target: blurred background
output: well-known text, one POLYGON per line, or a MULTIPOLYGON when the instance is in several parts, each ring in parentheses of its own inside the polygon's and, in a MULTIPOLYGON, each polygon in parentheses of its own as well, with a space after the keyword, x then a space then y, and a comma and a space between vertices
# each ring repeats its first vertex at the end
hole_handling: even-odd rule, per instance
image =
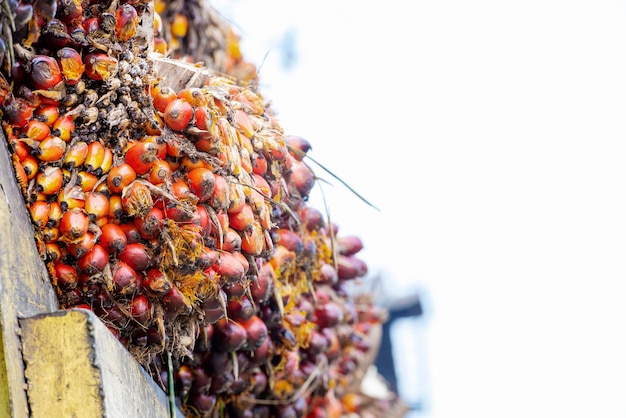
POLYGON ((314 146, 309 155, 356 191, 360 197, 310 161, 321 179, 311 197, 311 204, 328 211, 344 235, 358 235, 366 245, 360 255, 370 267, 364 285, 375 290, 379 302, 397 317, 388 327, 390 345, 380 350, 393 353, 395 364, 378 363, 381 374, 396 381, 399 394, 413 409, 410 418, 494 417, 626 417, 626 117, 626 3, 622 1, 531 0, 523 1, 357 1, 217 0, 211 3, 239 30, 244 56, 259 67, 262 94, 270 100, 286 133, 302 136, 314 146))

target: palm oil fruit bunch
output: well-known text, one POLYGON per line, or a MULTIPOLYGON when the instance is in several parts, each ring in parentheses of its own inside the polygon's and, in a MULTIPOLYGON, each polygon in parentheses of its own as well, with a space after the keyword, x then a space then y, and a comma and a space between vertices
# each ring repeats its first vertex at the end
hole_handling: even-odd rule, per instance
MULTIPOLYGON (((211 87, 219 109, 230 108, 231 117, 216 125, 225 127, 231 118, 241 134, 244 148, 249 150, 255 189, 271 200, 271 250, 254 261, 254 280, 221 287, 221 297, 204 302, 205 317, 198 330, 192 355, 183 357, 175 362, 174 380, 178 406, 190 416, 205 417, 223 416, 236 417, 337 417, 349 410, 341 399, 349 394, 354 402, 355 377, 372 345, 367 338, 368 326, 379 325, 382 317, 372 305, 355 303, 348 293, 347 285, 367 273, 367 266, 357 255, 364 245, 357 236, 338 236, 338 227, 325 221, 323 213, 305 204, 315 181, 314 173, 302 160, 309 147, 307 142, 297 137, 285 137, 284 144, 275 136, 280 130, 272 118, 253 111, 257 102, 249 92, 243 98, 241 88, 229 87, 230 100, 220 100, 214 83, 211 87)), ((166 379, 165 360, 162 356, 156 363, 158 375, 166 379)), ((208 150, 200 138, 192 140, 200 149, 208 150)))
POLYGON ((53 0, 47 3, 0 0, 13 14, 0 20, 4 33, 10 33, 13 47, 0 72, 0 99, 2 126, 10 148, 16 176, 23 192, 41 252, 62 308, 90 308, 166 391, 172 382, 177 405, 190 417, 337 417, 358 404, 351 393, 370 347, 366 325, 379 324, 382 318, 360 304, 351 297, 347 286, 367 273, 367 265, 357 256, 363 245, 359 237, 339 235, 339 228, 306 202, 317 178, 304 159, 311 146, 305 139, 285 135, 273 112, 252 82, 257 72, 239 71, 245 63, 238 49, 238 39, 229 29, 189 19, 195 9, 201 17, 212 10, 196 3, 166 3, 159 16, 148 13, 149 5, 141 1, 107 1, 53 0), (183 59, 195 62, 220 55, 233 58, 203 85, 175 90, 156 74, 148 57, 151 43, 142 27, 143 19, 154 19, 154 35, 163 37, 183 59), (218 27, 223 38, 210 50, 185 48, 206 34, 198 28, 218 27), (175 26, 175 11, 188 19, 187 25, 175 26))
POLYGON ((239 46, 240 36, 234 32, 232 27, 207 1, 197 0, 155 0, 155 51, 169 57, 183 60, 194 63, 200 63, 216 72, 226 74, 237 79, 241 83, 251 84, 258 81, 256 66, 244 58, 239 46))

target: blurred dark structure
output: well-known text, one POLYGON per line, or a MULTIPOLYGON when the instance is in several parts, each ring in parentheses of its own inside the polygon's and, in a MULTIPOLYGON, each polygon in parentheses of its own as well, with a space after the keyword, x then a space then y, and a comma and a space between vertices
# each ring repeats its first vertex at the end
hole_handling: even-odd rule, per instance
POLYGON ((391 331, 394 321, 405 318, 416 318, 423 315, 423 308, 419 296, 414 295, 405 299, 399 300, 388 308, 388 320, 383 324, 382 335, 379 351, 375 364, 378 371, 383 378, 388 382, 390 390, 398 394, 398 383, 397 379, 392 346, 391 331))

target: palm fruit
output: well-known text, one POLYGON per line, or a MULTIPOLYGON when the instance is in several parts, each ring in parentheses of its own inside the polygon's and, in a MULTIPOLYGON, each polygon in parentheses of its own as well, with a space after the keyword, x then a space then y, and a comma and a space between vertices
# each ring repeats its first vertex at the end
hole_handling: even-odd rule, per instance
POLYGON ((171 46, 172 56, 188 61, 202 61, 215 71, 204 84, 176 90, 167 86, 148 58, 151 45, 140 25, 153 18, 144 2, 85 2, 58 0, 30 5, 1 0, 11 13, 0 20, 3 36, 13 36, 15 53, 0 72, 0 101, 3 129, 9 145, 17 179, 23 191, 41 253, 63 308, 90 308, 166 391, 171 378, 177 405, 188 417, 235 416, 339 416, 345 413, 358 414, 361 402, 354 385, 372 347, 366 327, 380 325, 383 317, 370 302, 355 303, 348 286, 367 274, 367 264, 358 257, 364 245, 357 236, 341 236, 339 228, 307 202, 317 176, 306 162, 310 144, 302 138, 287 135, 255 84, 256 70, 250 71, 238 48, 238 38, 206 4, 159 3, 154 36, 163 36, 171 46), (173 375, 168 374, 168 360, 173 363, 173 375))

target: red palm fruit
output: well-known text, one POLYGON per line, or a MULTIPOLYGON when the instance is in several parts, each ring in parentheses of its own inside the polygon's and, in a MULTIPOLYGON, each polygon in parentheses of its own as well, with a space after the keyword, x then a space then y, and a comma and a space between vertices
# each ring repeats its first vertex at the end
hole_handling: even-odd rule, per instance
POLYGON ((255 309, 253 305, 247 296, 243 295, 243 296, 235 298, 229 298, 227 302, 227 309, 228 317, 240 323, 244 322, 255 314, 255 309))
POLYGON ((76 167, 80 167, 84 163, 87 156, 88 148, 88 144, 83 141, 78 141, 71 145, 65 154, 63 161, 64 166, 71 170, 76 167))
POLYGON ((215 245, 217 249, 221 250, 228 253, 240 251, 242 244, 242 237, 238 232, 233 229, 229 227, 224 232, 221 240, 218 240, 215 245))
POLYGON ((267 302, 273 293, 274 286, 274 282, 276 279, 274 271, 269 263, 264 263, 259 270, 256 280, 250 284, 250 292, 256 306, 267 302))
POLYGON ((177 223, 189 223, 193 218, 193 213, 191 213, 187 210, 180 206, 172 204, 167 204, 165 210, 165 217, 174 221, 177 223))
POLYGON ((289 250, 297 253, 301 253, 304 249, 304 245, 299 235, 295 232, 291 230, 283 228, 281 228, 271 232, 272 239, 274 244, 283 246, 289 250))
POLYGON ((263 154, 257 152, 253 152, 250 156, 252 165, 252 169, 253 173, 262 176, 266 174, 268 170, 268 164, 267 160, 263 154))
POLYGON ((197 205, 197 219, 193 222, 202 228, 202 232, 205 236, 211 229, 211 223, 210 216, 208 211, 204 205, 197 205))
MULTIPOLYGON (((122 200, 120 195, 114 194, 109 197, 109 212, 108 216, 111 221, 119 221, 124 214, 124 208, 123 210, 122 200)), ((97 192, 100 193, 102 192, 97 192)))
POLYGON ((319 272, 314 278, 315 282, 319 284, 326 285, 335 285, 338 281, 338 276, 337 269, 333 266, 327 263, 323 263, 320 267, 319 272))
POLYGON ((76 49, 69 47, 65 47, 57 51, 57 57, 61 72, 67 85, 76 85, 81 79, 85 69, 80 53, 76 49))
MULTIPOLYGON (((202 356, 202 366, 214 377, 217 375, 221 375, 229 373, 233 370, 233 363, 231 353, 226 350, 215 349, 210 352, 202 356)), ((214 324, 213 339, 215 339, 216 324, 214 324)))
POLYGON ((166 158, 171 164, 172 171, 176 171, 179 167, 180 163, 180 159, 185 155, 182 149, 182 144, 180 140, 176 137, 172 137, 167 141, 166 146, 167 152, 167 156, 172 158, 166 158))
POLYGON ((151 255, 145 245, 141 243, 134 243, 128 244, 128 242, 124 249, 120 252, 118 256, 119 260, 123 261, 133 268, 136 272, 140 272, 146 270, 149 265, 151 261, 151 255))
POLYGON ((39 143, 39 147, 33 151, 39 160, 45 162, 56 162, 60 160, 63 156, 65 152, 66 148, 66 143, 60 138, 56 136, 49 136, 43 140, 39 143))
POLYGON ((247 232, 252 230, 255 219, 254 213, 251 206, 245 203, 238 212, 233 213, 228 211, 229 223, 230 227, 238 231, 243 231, 247 232))
POLYGON ((85 204, 85 195, 81 187, 77 186, 66 186, 59 192, 56 200, 61 206, 64 210, 77 209, 83 209, 85 204))
POLYGON ((341 307, 335 302, 330 301, 328 302, 317 306, 314 315, 314 321, 316 325, 320 328, 331 328, 336 326, 343 321, 343 311, 341 307))
POLYGON ((113 153, 111 149, 109 148, 105 148, 104 156, 100 166, 93 172, 97 175, 107 174, 110 170, 112 166, 113 162, 113 153))
POLYGON ((303 162, 295 160, 292 164, 289 174, 289 178, 288 182, 289 190, 292 194, 296 194, 301 197, 304 198, 309 195, 315 183, 315 176, 312 170, 303 162))
POLYGON ((129 164, 139 176, 145 174, 152 168, 153 163, 157 157, 157 148, 153 143, 149 142, 137 141, 126 151, 124 158, 125 162, 129 164))
POLYGON ((272 198, 272 191, 270 186, 266 179, 259 175, 253 172, 252 178, 254 183, 254 187, 260 194, 266 198, 272 198))
POLYGON ((353 255, 357 253, 362 250, 364 246, 362 241, 359 237, 355 236, 344 236, 342 237, 337 237, 336 239, 337 251, 341 254, 347 256, 353 255))
POLYGON ((108 223, 101 228, 102 232, 100 239, 100 244, 108 253, 113 254, 118 254, 126 247, 127 243, 127 239, 123 229, 117 224, 108 223))
POLYGON ((32 221, 35 226, 40 228, 46 226, 48 222, 49 216, 50 206, 48 202, 42 201, 36 201, 30 205, 29 209, 32 221))
POLYGON ((164 212, 160 209, 154 206, 145 217, 138 217, 134 218, 133 222, 139 231, 140 235, 145 239, 150 239, 155 238, 159 236, 161 232, 161 227, 165 217, 164 212))
POLYGON ((203 105, 196 107, 195 112, 195 124, 198 129, 205 131, 207 131, 207 134, 202 135, 202 137, 208 138, 209 134, 208 133, 212 126, 213 120, 212 114, 207 106, 203 105))
POLYGON ((63 211, 59 203, 55 201, 50 202, 49 206, 48 219, 47 226, 51 227, 58 226, 63 215, 63 211))
POLYGON ((237 321, 242 325, 246 332, 246 342, 243 349, 253 351, 259 349, 268 336, 268 330, 266 325, 263 320, 256 315, 252 315, 251 317, 244 321, 237 321))
POLYGON ((152 87, 150 92, 153 99, 153 104, 154 108, 160 112, 165 112, 167 105, 177 98, 176 92, 172 89, 165 86, 157 85, 152 87))
POLYGON ((65 212, 60 222, 59 227, 60 232, 65 240, 69 242, 73 241, 83 236, 88 231, 89 225, 89 218, 81 209, 73 209, 65 212))
POLYGON ((156 149, 156 158, 161 159, 165 159, 167 155, 167 145, 164 139, 160 135, 153 135, 145 136, 142 140, 142 142, 149 143, 154 145, 156 149))
POLYGON ((45 243, 46 262, 51 262, 56 264, 56 263, 60 262, 63 257, 63 253, 58 243, 45 243))
POLYGON ((92 249, 84 255, 78 259, 77 265, 81 272, 91 275, 95 274, 104 270, 109 261, 109 255, 107 251, 99 244, 95 244, 92 249))
POLYGON ((152 184, 157 185, 162 184, 171 179, 172 171, 169 164, 165 160, 161 159, 157 159, 153 162, 151 170, 149 174, 148 179, 152 184))
POLYGON ((233 252, 232 254, 239 260, 242 265, 244 269, 244 274, 247 274, 249 270, 250 266, 247 256, 240 252, 233 252))
POLYGON ((88 144, 87 152, 83 163, 85 168, 88 172, 94 172, 98 168, 99 168, 103 161, 104 160, 105 150, 104 146, 98 141, 95 141, 88 144))
POLYGON ((22 130, 22 133, 26 135, 29 138, 37 141, 41 141, 50 135, 50 127, 46 124, 36 119, 31 119, 22 130))
POLYGON ((63 79, 60 69, 55 59, 46 55, 35 55, 30 61, 28 65, 28 73, 33 86, 37 89, 47 90, 52 89, 61 83, 63 79))
POLYGON ((302 161, 307 152, 312 149, 310 142, 303 138, 298 136, 293 135, 289 135, 285 137, 285 141, 290 154, 298 161, 302 161))
POLYGON ((227 296, 227 300, 231 299, 235 299, 242 298, 246 293, 246 287, 244 282, 240 281, 240 282, 229 283, 225 283, 221 286, 227 296))
POLYGON ((43 105, 39 107, 34 111, 34 117, 38 120, 46 124, 51 127, 58 118, 60 113, 58 105, 43 105))
POLYGON ((84 209, 92 221, 108 215, 109 211, 109 198, 102 193, 94 192, 86 192, 85 195, 84 205, 84 209))
POLYGON ((204 94, 201 88, 195 87, 186 87, 178 92, 177 98, 187 102, 193 107, 196 108, 200 106, 205 106, 207 103, 207 99, 204 94))
POLYGON ((97 17, 93 17, 87 19, 82 22, 83 27, 87 33, 93 32, 93 31, 101 29, 100 25, 99 20, 97 17))
POLYGON ((174 380, 176 393, 180 395, 183 399, 187 397, 188 393, 191 388, 193 381, 193 373, 191 369, 187 364, 183 364, 175 371, 174 376, 174 380))
POLYGON ((138 11, 131 5, 127 3, 118 7, 116 11, 116 20, 115 31, 118 41, 122 41, 122 42, 130 40, 135 34, 139 23, 138 11))
POLYGON ((223 176, 218 174, 214 174, 214 188, 213 193, 209 200, 209 202, 214 209, 219 211, 228 209, 229 205, 229 201, 228 197, 229 191, 229 186, 226 180, 223 176))
POLYGON ((200 392, 192 394, 188 402, 191 406, 201 414, 204 415, 210 414, 215 408, 217 404, 217 395, 212 393, 208 390, 205 392, 200 392))
POLYGON ((219 259, 217 263, 217 272, 224 281, 228 283, 234 283, 242 280, 245 274, 245 270, 243 265, 236 256, 229 252, 222 252, 219 259))
POLYGON ((203 321, 209 324, 215 324, 221 319, 225 317, 225 311, 222 307, 216 306, 218 307, 206 307, 205 308, 203 304, 202 309, 204 314, 203 321))
POLYGON ((178 199, 183 201, 193 199, 192 191, 188 184, 184 180, 180 179, 175 181, 171 184, 171 191, 174 196, 178 199))
POLYGON ((39 169, 39 165, 37 159, 33 155, 29 155, 20 161, 28 180, 32 180, 37 174, 39 169))
POLYGON ((337 274, 339 279, 344 280, 351 280, 362 276, 367 273, 367 267, 363 261, 353 256, 337 255, 337 274))
POLYGON ((266 248, 266 238, 265 233, 261 225, 258 221, 254 221, 251 227, 242 233, 241 250, 245 253, 249 255, 256 256, 261 256, 264 252, 266 248))
POLYGON ((17 136, 10 130, 6 133, 8 142, 12 148, 12 153, 15 154, 20 161, 23 161, 27 156, 32 155, 31 152, 32 148, 23 141, 17 138, 17 136))
POLYGON ((122 204, 126 213, 131 216, 142 217, 147 215, 154 205, 150 190, 146 184, 135 181, 134 180, 132 183, 125 187, 122 192, 122 204))
POLYGON ((188 315, 191 313, 192 309, 191 303, 188 300, 180 291, 177 287, 172 287, 166 294, 162 296, 161 301, 167 313, 170 318, 174 317, 178 315, 188 315))
POLYGON ((132 299, 129 305, 129 312, 132 318, 144 326, 148 325, 152 317, 152 305, 149 299, 145 295, 139 294, 132 299))
POLYGON ((235 181, 229 181, 229 189, 227 197, 228 197, 229 205, 226 212, 233 213, 238 212, 242 209, 246 202, 246 196, 245 189, 239 182, 235 181))
POLYGON ((86 232, 82 237, 75 241, 70 242, 66 244, 69 253, 74 257, 79 258, 88 253, 93 249, 96 243, 96 239, 94 234, 90 232, 86 232))
POLYGON ((113 193, 122 193, 123 189, 130 184, 137 178, 137 174, 130 164, 124 162, 112 167, 108 174, 107 179, 107 184, 113 193))
POLYGON ((118 261, 114 267, 113 276, 113 283, 115 292, 119 295, 124 296, 129 296, 133 294, 137 291, 139 277, 135 271, 128 265, 122 261, 118 261))
POLYGON ((175 99, 166 106, 164 113, 164 121, 170 128, 177 131, 181 131, 186 128, 193 117, 194 113, 193 108, 191 104, 181 99, 175 99))
POLYGON ((329 342, 322 332, 315 329, 311 331, 311 335, 306 349, 306 353, 308 357, 314 358, 321 353, 325 352, 329 346, 329 342))
POLYGON ((247 113, 240 109, 234 111, 234 125, 238 128, 240 132, 248 138, 252 138, 255 133, 255 128, 254 124, 247 113))
POLYGON ((219 252, 209 247, 203 246, 201 251, 196 260, 196 267, 203 270, 214 266, 219 258, 219 252))
POLYGON ((119 223, 120 226, 124 232, 127 238, 127 245, 140 242, 142 238, 139 232, 139 231, 135 225, 130 223, 119 223))
POLYGON ((274 354, 274 344, 271 338, 265 338, 261 343, 258 348, 249 353, 249 358, 252 363, 260 365, 265 364, 268 360, 272 358, 274 354))
POLYGON ((164 295, 168 293, 172 289, 172 285, 163 272, 156 268, 153 268, 148 270, 142 282, 142 287, 153 295, 158 296, 164 295))
POLYGON ((33 118, 34 108, 25 99, 18 97, 16 98, 12 98, 7 105, 3 108, 3 116, 8 124, 15 127, 22 128, 33 118))
POLYGON ((98 52, 93 52, 88 54, 84 57, 85 69, 85 75, 90 79, 98 81, 107 80, 117 73, 118 62, 115 58, 104 53, 98 52))
POLYGON ((243 347, 247 338, 245 329, 239 324, 227 318, 221 318, 215 325, 214 333, 212 342, 214 347, 219 351, 226 352, 237 351, 243 347))
POLYGON ((325 226, 325 220, 324 216, 318 209, 311 206, 303 206, 301 210, 298 213, 300 219, 305 226, 309 232, 317 231, 325 226))
POLYGON ((211 170, 201 167, 191 170, 188 174, 189 186, 200 202, 207 202, 211 197, 215 187, 215 176, 211 170))
POLYGON ((57 11, 55 16, 66 24, 69 25, 82 21, 83 12, 83 8, 81 0, 58 0, 58 4, 57 11))
POLYGON ((206 134, 205 137, 201 137, 194 142, 194 144, 197 150, 201 152, 212 153, 216 152, 217 150, 217 144, 210 138, 210 134, 206 134))
POLYGON ((52 134, 62 139, 63 141, 68 142, 71 138, 72 133, 75 131, 75 125, 74 121, 72 117, 68 115, 64 115, 59 117, 52 125, 52 134))
POLYGON ((50 50, 57 50, 69 44, 71 38, 68 35, 67 26, 64 22, 57 18, 50 19, 46 22, 43 21, 43 17, 39 17, 34 20, 42 22, 38 24, 38 28, 41 28, 38 43, 46 48, 50 50))
POLYGON ((44 227, 46 228, 42 228, 42 233, 43 239, 45 243, 50 243, 57 242, 61 236, 60 231, 58 227, 44 227))
POLYGON ((79 279, 78 274, 76 270, 73 266, 67 264, 61 263, 57 263, 54 267, 55 278, 56 280, 56 284, 60 288, 64 290, 69 290, 74 288, 77 286, 79 279))

